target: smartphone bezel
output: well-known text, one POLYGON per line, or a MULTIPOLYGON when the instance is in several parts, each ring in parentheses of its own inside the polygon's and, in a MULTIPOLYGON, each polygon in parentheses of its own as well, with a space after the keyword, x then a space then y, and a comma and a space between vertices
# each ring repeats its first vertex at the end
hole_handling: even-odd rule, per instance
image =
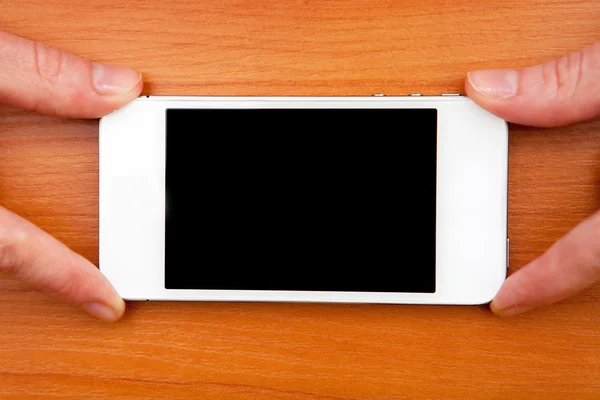
POLYGON ((482 304, 491 300, 506 277, 507 229, 508 130, 505 122, 480 108, 467 98, 439 96, 363 97, 181 97, 153 96, 141 98, 100 120, 99 157, 100 172, 99 185, 99 236, 100 268, 123 298, 130 300, 259 301, 432 304, 482 304), (165 156, 165 121, 167 108, 221 108, 234 109, 257 108, 435 108, 438 112, 436 221, 436 293, 422 293, 213 290, 164 289, 165 156))

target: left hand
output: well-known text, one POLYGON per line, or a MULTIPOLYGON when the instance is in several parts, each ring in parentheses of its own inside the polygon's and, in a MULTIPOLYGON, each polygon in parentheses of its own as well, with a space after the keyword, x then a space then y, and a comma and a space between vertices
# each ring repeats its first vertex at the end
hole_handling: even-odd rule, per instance
MULTIPOLYGON (((47 115, 72 118, 97 118, 116 110, 139 96, 143 85, 141 74, 133 70, 91 62, 49 46, 0 32, 0 103, 35 111, 47 115)), ((93 264, 74 252, 42 230, 24 219, 0 206, 0 272, 7 272, 40 289, 56 294, 69 303, 81 306, 90 314, 103 320, 114 321, 121 317, 126 305, 108 281, 93 264)))

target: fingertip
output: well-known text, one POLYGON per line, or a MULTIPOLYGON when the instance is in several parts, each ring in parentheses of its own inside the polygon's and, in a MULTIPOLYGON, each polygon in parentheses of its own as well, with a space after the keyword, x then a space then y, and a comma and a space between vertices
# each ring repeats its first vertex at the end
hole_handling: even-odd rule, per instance
POLYGON ((481 70, 468 72, 464 85, 466 95, 479 106, 489 112, 505 120, 512 122, 515 112, 520 106, 516 100, 518 81, 518 75, 517 71, 511 70, 481 70))
POLYGON ((100 304, 104 307, 93 306, 91 312, 99 309, 104 309, 102 313, 97 314, 91 313, 86 306, 91 303, 84 304, 84 309, 94 316, 108 322, 114 322, 120 319, 123 315, 125 311, 126 305, 124 301, 103 274, 98 269, 94 267, 103 280, 102 283, 97 286, 97 290, 94 294, 94 298, 93 302, 100 304))
POLYGON ((91 71, 93 87, 100 96, 117 96, 130 92, 138 85, 142 78, 140 73, 132 69, 109 64, 91 63, 92 73, 91 71))
POLYGON ((126 304, 124 300, 120 297, 119 296, 115 297, 113 301, 112 306, 114 312, 114 316, 117 318, 112 322, 119 320, 124 314, 126 308, 126 304))
POLYGON ((139 97, 143 89, 143 79, 142 74, 136 71, 136 73, 139 77, 135 85, 128 90, 124 92, 110 97, 113 99, 113 104, 117 109, 129 103, 139 97))
POLYGON ((503 313, 503 311, 507 308, 501 304, 499 304, 497 297, 495 298, 494 298, 490 304, 490 310, 495 314, 499 316, 504 316, 503 313))
POLYGON ((496 101, 500 100, 509 99, 517 94, 519 76, 517 71, 513 70, 480 70, 476 71, 472 71, 467 74, 466 84, 466 89, 481 99, 485 98, 496 101))
POLYGON ((522 301, 521 290, 519 283, 519 272, 516 273, 508 277, 490 304, 490 308, 493 313, 499 316, 506 317, 513 316, 525 311, 531 307, 524 306, 522 301))
POLYGON ((126 105, 140 96, 141 92, 142 92, 144 83, 142 74, 136 71, 132 71, 137 75, 137 80, 135 84, 129 89, 122 92, 118 92, 108 96, 104 96, 111 105, 113 109, 118 109, 126 105))
POLYGON ((115 82, 112 87, 108 80, 103 83, 95 80, 94 84, 96 89, 96 102, 92 101, 90 103, 89 114, 82 113, 84 117, 98 118, 102 117, 123 107, 134 100, 139 97, 142 92, 144 84, 142 74, 136 71, 130 70, 124 70, 123 75, 124 83, 120 86, 115 82), (135 82, 132 86, 130 82, 135 82), (96 105, 100 103, 103 105, 96 105))
POLYGON ((82 308, 90 315, 101 320, 108 322, 115 322, 119 320, 124 313, 125 309, 125 302, 118 296, 113 299, 108 304, 100 302, 90 302, 83 305, 82 308))
POLYGON ((120 319, 125 311, 125 303, 114 287, 98 268, 85 258, 69 249, 68 254, 72 261, 65 264, 69 266, 63 269, 62 274, 55 274, 55 281, 48 287, 51 291, 58 289, 57 294, 64 298, 67 302, 81 306, 90 315, 101 320, 109 322, 114 322, 120 319), (64 284, 64 279, 68 279, 70 284, 64 284))
POLYGON ((510 317, 519 315, 524 313, 532 309, 534 307, 530 307, 521 305, 515 305, 504 308, 500 307, 492 302, 490 306, 492 312, 498 316, 503 317, 510 317))
POLYGON ((492 312, 498 316, 504 317, 512 315, 511 311, 513 308, 513 306, 507 306, 503 304, 495 298, 490 304, 490 308, 492 312))

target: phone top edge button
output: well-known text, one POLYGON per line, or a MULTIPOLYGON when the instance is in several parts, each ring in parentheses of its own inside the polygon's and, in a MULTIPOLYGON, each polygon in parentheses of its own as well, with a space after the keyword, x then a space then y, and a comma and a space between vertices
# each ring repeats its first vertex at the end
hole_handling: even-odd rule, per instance
POLYGON ((510 240, 507 236, 506 251, 506 265, 507 271, 509 268, 510 262, 510 240))

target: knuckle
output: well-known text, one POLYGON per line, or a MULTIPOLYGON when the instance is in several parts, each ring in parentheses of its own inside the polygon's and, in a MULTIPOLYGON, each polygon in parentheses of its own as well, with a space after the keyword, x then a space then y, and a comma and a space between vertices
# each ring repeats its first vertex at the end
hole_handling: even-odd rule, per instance
POLYGON ((555 98, 568 99, 573 98, 577 93, 586 69, 589 63, 587 53, 583 51, 570 54, 545 64, 543 70, 543 83, 550 89, 555 98))
POLYGON ((20 231, 11 233, 3 232, 0 235, 0 271, 11 273, 16 273, 21 269, 22 263, 21 257, 19 255, 19 250, 22 246, 22 245, 28 241, 26 232, 20 231))
POLYGON ((37 42, 33 42, 33 64, 36 74, 40 80, 49 83, 55 83, 61 75, 63 68, 63 59, 61 51, 54 47, 43 44, 37 42))

